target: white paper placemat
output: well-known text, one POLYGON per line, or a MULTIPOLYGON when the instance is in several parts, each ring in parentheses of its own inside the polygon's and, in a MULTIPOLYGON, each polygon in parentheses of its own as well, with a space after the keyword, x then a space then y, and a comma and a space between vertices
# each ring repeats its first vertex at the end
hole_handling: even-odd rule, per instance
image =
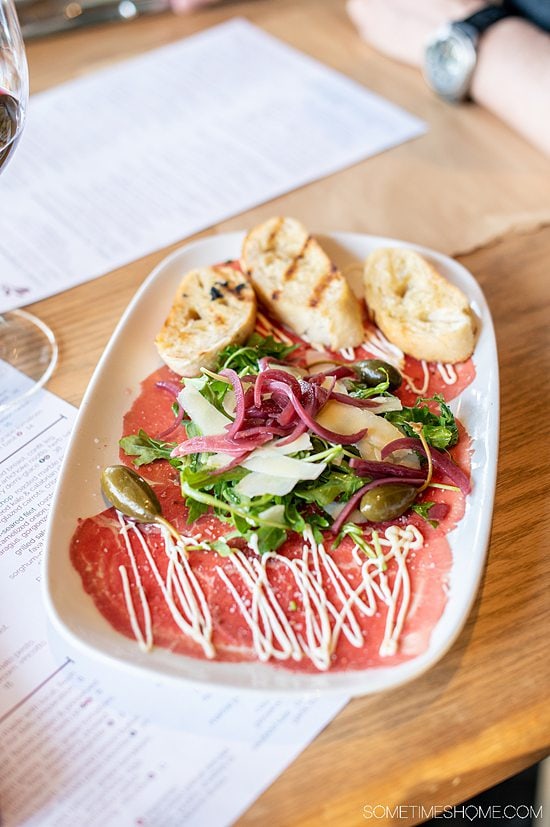
POLYGON ((423 133, 424 123, 347 78, 238 18, 176 43, 32 97, 27 124, 10 166, 0 179, 2 230, 0 237, 0 312, 27 304, 103 274, 252 207, 423 133))
MULTIPOLYGON (((42 541, 49 505, 60 463, 76 412, 72 406, 47 391, 39 391, 18 409, 0 417, 0 821, 3 827, 206 827, 226 827, 240 815, 347 703, 345 697, 290 699, 270 695, 242 698, 226 692, 204 692, 126 678, 123 671, 113 671, 71 654, 64 643, 50 636, 41 602, 40 586, 42 541)), ((13 384, 30 381, 11 368, 13 384)))

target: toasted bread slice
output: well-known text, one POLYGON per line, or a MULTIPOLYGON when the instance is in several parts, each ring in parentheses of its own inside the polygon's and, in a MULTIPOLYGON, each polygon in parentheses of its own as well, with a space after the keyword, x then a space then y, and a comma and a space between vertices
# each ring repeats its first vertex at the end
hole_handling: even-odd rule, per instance
POLYGON ((473 352, 475 341, 475 320, 467 298, 462 291, 437 272, 431 264, 415 251, 396 248, 387 248, 375 250, 366 260, 364 271, 365 298, 369 312, 387 339, 406 353, 418 359, 448 363, 465 361, 473 352))
POLYGON ((229 344, 244 342, 254 330, 256 314, 256 300, 254 292, 247 279, 242 273, 229 266, 220 266, 193 269, 183 277, 168 316, 155 341, 159 353, 162 359, 173 371, 182 376, 196 376, 202 367, 212 368, 221 350, 229 344))
POLYGON ((360 305, 344 277, 330 260, 317 241, 311 237, 301 223, 291 218, 273 218, 251 230, 244 240, 242 255, 242 267, 249 274, 259 298, 273 316, 306 341, 327 346, 334 350, 360 345, 364 338, 360 305))

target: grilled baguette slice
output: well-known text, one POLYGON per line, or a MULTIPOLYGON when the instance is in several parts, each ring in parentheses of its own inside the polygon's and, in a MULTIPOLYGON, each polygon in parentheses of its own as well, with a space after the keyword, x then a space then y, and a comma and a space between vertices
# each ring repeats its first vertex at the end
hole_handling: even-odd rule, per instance
POLYGON ((254 292, 245 276, 231 266, 220 266, 193 269, 183 277, 168 316, 155 341, 159 353, 163 361, 177 374, 188 377, 197 375, 202 367, 212 368, 221 350, 231 343, 240 343, 246 340, 254 330, 256 315, 256 300, 254 292))
POLYGON ((273 218, 251 230, 245 238, 242 254, 242 269, 249 274, 258 296, 272 315, 306 341, 327 346, 334 350, 346 347, 358 346, 364 339, 363 325, 360 306, 345 278, 330 260, 317 241, 310 236, 304 226, 294 218, 273 218))
POLYGON ((367 307, 376 324, 388 339, 406 353, 418 359, 448 363, 456 363, 466 360, 473 352, 475 341, 475 320, 467 298, 462 291, 437 272, 431 264, 415 251, 397 248, 385 248, 374 251, 366 260, 364 271, 364 285, 367 307))

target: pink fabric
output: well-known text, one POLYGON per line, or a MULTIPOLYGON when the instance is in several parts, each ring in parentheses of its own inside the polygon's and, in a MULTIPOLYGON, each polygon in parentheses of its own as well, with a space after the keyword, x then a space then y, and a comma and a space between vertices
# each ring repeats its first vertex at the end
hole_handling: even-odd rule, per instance
POLYGON ((172 8, 174 12, 183 14, 192 12, 206 6, 214 5, 218 0, 171 0, 172 8))
MULTIPOLYGON (((550 155, 550 131, 547 127, 550 121, 550 36, 526 21, 516 18, 508 18, 491 27, 480 39, 478 61, 472 84, 473 99, 492 112, 545 153, 550 155)), ((377 50, 396 60, 415 66, 422 66, 425 43, 443 24, 466 17, 486 4, 481 0, 363 0, 348 0, 347 10, 362 38, 377 50)))

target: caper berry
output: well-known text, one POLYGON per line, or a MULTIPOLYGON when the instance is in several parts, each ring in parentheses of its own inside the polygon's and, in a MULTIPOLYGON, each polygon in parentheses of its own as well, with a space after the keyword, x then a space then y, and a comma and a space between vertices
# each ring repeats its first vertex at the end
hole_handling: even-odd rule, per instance
POLYGON ((402 381, 402 377, 399 371, 392 365, 382 360, 374 359, 370 359, 357 362, 354 367, 360 381, 369 387, 374 387, 382 382, 389 381, 389 390, 394 390, 400 387, 402 381))
POLYGON ((119 511, 127 517, 145 523, 153 523, 158 521, 161 516, 161 507, 156 495, 150 486, 141 476, 131 469, 122 465, 116 465, 105 468, 101 475, 101 488, 106 499, 119 511))
POLYGON ((382 522, 394 519, 405 513, 414 502, 418 491, 417 487, 402 483, 392 483, 380 485, 366 492, 361 499, 360 510, 369 522, 382 522))

